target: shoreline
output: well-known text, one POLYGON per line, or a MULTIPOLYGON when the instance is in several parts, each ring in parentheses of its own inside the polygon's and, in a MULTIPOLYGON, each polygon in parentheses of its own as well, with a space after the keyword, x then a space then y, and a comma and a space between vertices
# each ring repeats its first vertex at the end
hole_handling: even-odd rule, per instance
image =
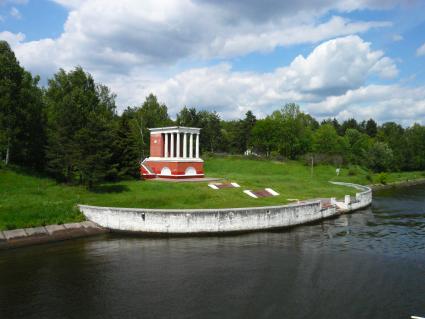
POLYGON ((0 250, 21 247, 66 240, 70 239, 93 236, 106 233, 110 231, 101 227, 90 221, 84 221, 77 223, 72 223, 57 225, 50 225, 38 227, 17 229, 11 230, 0 231, 0 250))
MULTIPOLYGON (((100 226, 93 222, 87 220, 79 223, 70 223, 58 225, 54 224, 45 226, 0 231, 0 250, 15 248, 53 242, 61 241, 75 238, 79 238, 93 236, 110 232, 111 230, 100 226)), ((420 185, 425 184, 425 178, 411 180, 394 182, 386 184, 372 184, 367 186, 373 191, 377 191, 387 189, 420 185)), ((356 209, 344 210, 327 217, 323 217, 317 220, 313 220, 305 223, 306 224, 313 223, 323 219, 351 212, 364 207, 361 207, 356 209)), ((220 232, 198 233, 192 233, 192 235, 235 234, 247 232, 243 230, 234 232, 220 232)), ((294 225, 280 226, 276 227, 251 230, 249 232, 290 227, 300 225, 299 223, 294 225)), ((122 231, 122 233, 135 234, 134 232, 128 231, 122 231)), ((143 233, 146 235, 156 235, 153 233, 143 233)), ((171 232, 167 235, 173 235, 171 232)), ((185 235, 191 235, 189 232, 185 235)), ((162 234, 156 233, 158 235, 162 234)))
POLYGON ((405 181, 401 181, 393 182, 385 184, 373 184, 367 185, 374 191, 379 191, 379 190, 395 188, 402 187, 407 187, 412 186, 421 185, 425 184, 425 178, 421 178, 417 179, 414 179, 405 181))

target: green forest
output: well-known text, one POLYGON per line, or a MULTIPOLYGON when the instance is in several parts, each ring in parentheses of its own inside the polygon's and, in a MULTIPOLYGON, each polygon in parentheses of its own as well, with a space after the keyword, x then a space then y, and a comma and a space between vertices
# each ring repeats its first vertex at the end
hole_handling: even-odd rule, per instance
POLYGON ((120 115, 117 111, 115 94, 106 86, 96 82, 91 75, 78 67, 68 72, 60 68, 43 88, 40 84, 40 77, 25 70, 19 63, 7 42, 0 40, 0 167, 13 165, 48 174, 60 182, 85 185, 89 188, 100 182, 134 178, 139 178, 139 162, 149 155, 149 128, 175 125, 201 127, 200 144, 202 154, 247 154, 251 157, 271 158, 277 160, 299 160, 308 164, 312 161, 317 164, 328 163, 338 166, 358 165, 374 172, 399 171, 416 171, 425 170, 425 127, 417 123, 407 128, 393 122, 379 124, 373 119, 361 122, 351 119, 341 122, 331 118, 320 122, 302 111, 298 105, 291 103, 281 106, 276 105, 276 110, 264 118, 256 118, 250 110, 238 120, 223 120, 217 112, 182 106, 178 114, 169 114, 167 107, 152 94, 135 106, 128 106, 120 115))

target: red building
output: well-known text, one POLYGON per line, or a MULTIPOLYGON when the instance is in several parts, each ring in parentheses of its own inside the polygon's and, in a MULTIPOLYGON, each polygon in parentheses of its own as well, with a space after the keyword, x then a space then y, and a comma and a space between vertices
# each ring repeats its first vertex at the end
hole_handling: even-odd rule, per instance
POLYGON ((185 178, 204 177, 203 161, 199 156, 199 140, 200 128, 182 127, 164 127, 162 128, 154 128, 150 129, 150 157, 145 159, 141 164, 141 173, 144 178, 185 178))

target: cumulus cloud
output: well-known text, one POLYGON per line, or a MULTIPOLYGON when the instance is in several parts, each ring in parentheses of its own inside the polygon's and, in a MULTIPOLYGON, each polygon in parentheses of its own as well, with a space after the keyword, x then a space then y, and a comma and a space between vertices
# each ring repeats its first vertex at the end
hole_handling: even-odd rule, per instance
POLYGON ((254 109, 261 113, 268 113, 272 104, 276 107, 288 101, 303 103, 308 103, 320 100, 328 96, 340 95, 362 86, 370 75, 376 75, 383 78, 393 77, 397 75, 398 71, 395 63, 382 52, 371 50, 370 43, 363 41, 359 36, 348 36, 327 41, 319 45, 306 57, 300 55, 295 58, 289 66, 276 69, 271 73, 233 72, 230 64, 221 64, 213 67, 192 69, 176 75, 166 81, 147 88, 162 97, 166 103, 176 110, 183 105, 202 106, 222 112, 226 117, 235 117, 242 112, 249 109, 254 109))
POLYGON ((21 43, 25 39, 25 35, 22 33, 15 33, 17 34, 7 31, 4 31, 0 32, 0 40, 4 40, 8 42, 10 46, 15 47, 21 43))
POLYGON ((352 117, 366 119, 370 117, 378 119, 382 122, 387 121, 393 121, 400 122, 406 126, 415 122, 424 124, 425 114, 425 87, 410 88, 397 85, 370 85, 364 86, 357 89, 348 91, 344 94, 339 96, 330 96, 319 102, 306 104, 305 106, 308 111, 323 117, 335 116, 344 119, 352 117))
MULTIPOLYGON (((365 85, 372 75, 386 80, 395 78, 399 73, 395 62, 379 50, 373 50, 371 44, 362 40, 358 35, 371 29, 389 26, 390 22, 351 20, 342 16, 346 12, 365 9, 387 9, 406 2, 397 0, 328 0, 317 2, 307 0, 293 1, 267 0, 266 4, 258 1, 214 0, 128 0, 116 1, 94 0, 51 0, 69 9, 69 13, 63 33, 58 37, 26 42, 23 34, 0 32, 0 38, 10 42, 22 64, 28 69, 45 77, 50 76, 60 68, 70 69, 77 65, 92 73, 97 81, 107 84, 118 94, 118 102, 122 107, 141 103, 148 93, 153 92, 170 107, 171 114, 175 114, 183 105, 214 109, 227 118, 239 117, 249 109, 260 115, 264 115, 287 102, 298 102, 313 114, 320 116, 337 115, 341 117, 351 113, 361 115, 372 112, 365 92, 372 97, 376 95, 391 105, 405 101, 402 92, 415 93, 412 105, 421 110, 422 94, 394 85, 365 85), (276 48, 309 43, 317 46, 307 55, 299 55, 289 64, 267 73, 239 72, 232 69, 231 59, 255 52, 270 52, 276 48), (361 96, 366 96, 364 102, 358 102, 361 96), (192 65, 212 65, 204 68, 192 65), (358 112, 348 104, 358 106, 358 112)), ((378 115, 382 118, 390 113, 383 112, 378 115)))
MULTIPOLYGON (((195 106, 201 106, 219 111, 226 117, 238 117, 249 109, 254 110, 260 115, 268 114, 273 107, 278 107, 287 102, 297 102, 303 104, 318 103, 329 96, 339 96, 344 94, 348 91, 357 89, 364 85, 369 75, 376 75, 383 78, 393 77, 397 75, 398 71, 394 62, 380 51, 371 50, 370 43, 363 41, 359 36, 348 36, 327 41, 319 45, 306 57, 299 55, 286 67, 279 68, 269 73, 238 72, 232 71, 231 64, 222 64, 212 67, 192 69, 181 73, 163 82, 158 83, 145 89, 157 94, 170 106, 173 111, 177 111, 182 105, 195 106)), ((314 110, 316 115, 328 111, 323 106, 314 110)))
POLYGON ((425 54, 425 43, 419 47, 416 51, 417 56, 424 56, 425 54))
POLYGON ((387 21, 354 21, 338 16, 334 16, 324 20, 322 15, 332 9, 340 12, 377 6, 374 1, 343 1, 329 0, 318 3, 307 1, 290 2, 271 0, 265 5, 257 1, 240 2, 236 1, 168 0, 164 1, 148 0, 142 1, 132 0, 112 1, 98 0, 78 1, 54 0, 59 4, 67 7, 70 11, 61 36, 56 39, 45 39, 28 43, 24 42, 14 48, 18 56, 24 64, 31 63, 34 67, 37 61, 33 56, 35 46, 42 58, 36 70, 51 70, 59 66, 68 68, 78 64, 96 73, 107 72, 113 75, 130 73, 137 66, 166 66, 173 65, 183 60, 197 60, 206 61, 212 58, 226 59, 254 52, 268 52, 279 46, 286 46, 305 43, 316 43, 335 37, 364 32, 373 28, 389 26, 387 21), (51 61, 49 67, 44 64, 45 60, 51 61))

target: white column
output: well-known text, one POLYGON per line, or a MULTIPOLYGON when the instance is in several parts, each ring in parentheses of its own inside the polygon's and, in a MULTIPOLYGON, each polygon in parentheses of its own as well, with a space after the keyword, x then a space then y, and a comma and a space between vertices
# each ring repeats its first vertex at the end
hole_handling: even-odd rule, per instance
POLYGON ((189 158, 193 158, 193 135, 194 134, 190 133, 190 137, 189 150, 189 158))
POLYGON ((174 133, 171 133, 170 135, 171 141, 170 156, 172 158, 173 158, 175 153, 174 146, 174 133))
POLYGON ((199 134, 196 134, 196 158, 199 158, 199 134))
POLYGON ((169 156, 168 151, 168 133, 163 134, 165 135, 164 151, 164 157, 168 157, 169 156))
POLYGON ((187 133, 184 133, 183 138, 183 158, 186 158, 187 156, 187 133))
POLYGON ((181 157, 180 148, 180 133, 176 133, 177 135, 177 140, 176 153, 176 157, 180 158, 181 157))

